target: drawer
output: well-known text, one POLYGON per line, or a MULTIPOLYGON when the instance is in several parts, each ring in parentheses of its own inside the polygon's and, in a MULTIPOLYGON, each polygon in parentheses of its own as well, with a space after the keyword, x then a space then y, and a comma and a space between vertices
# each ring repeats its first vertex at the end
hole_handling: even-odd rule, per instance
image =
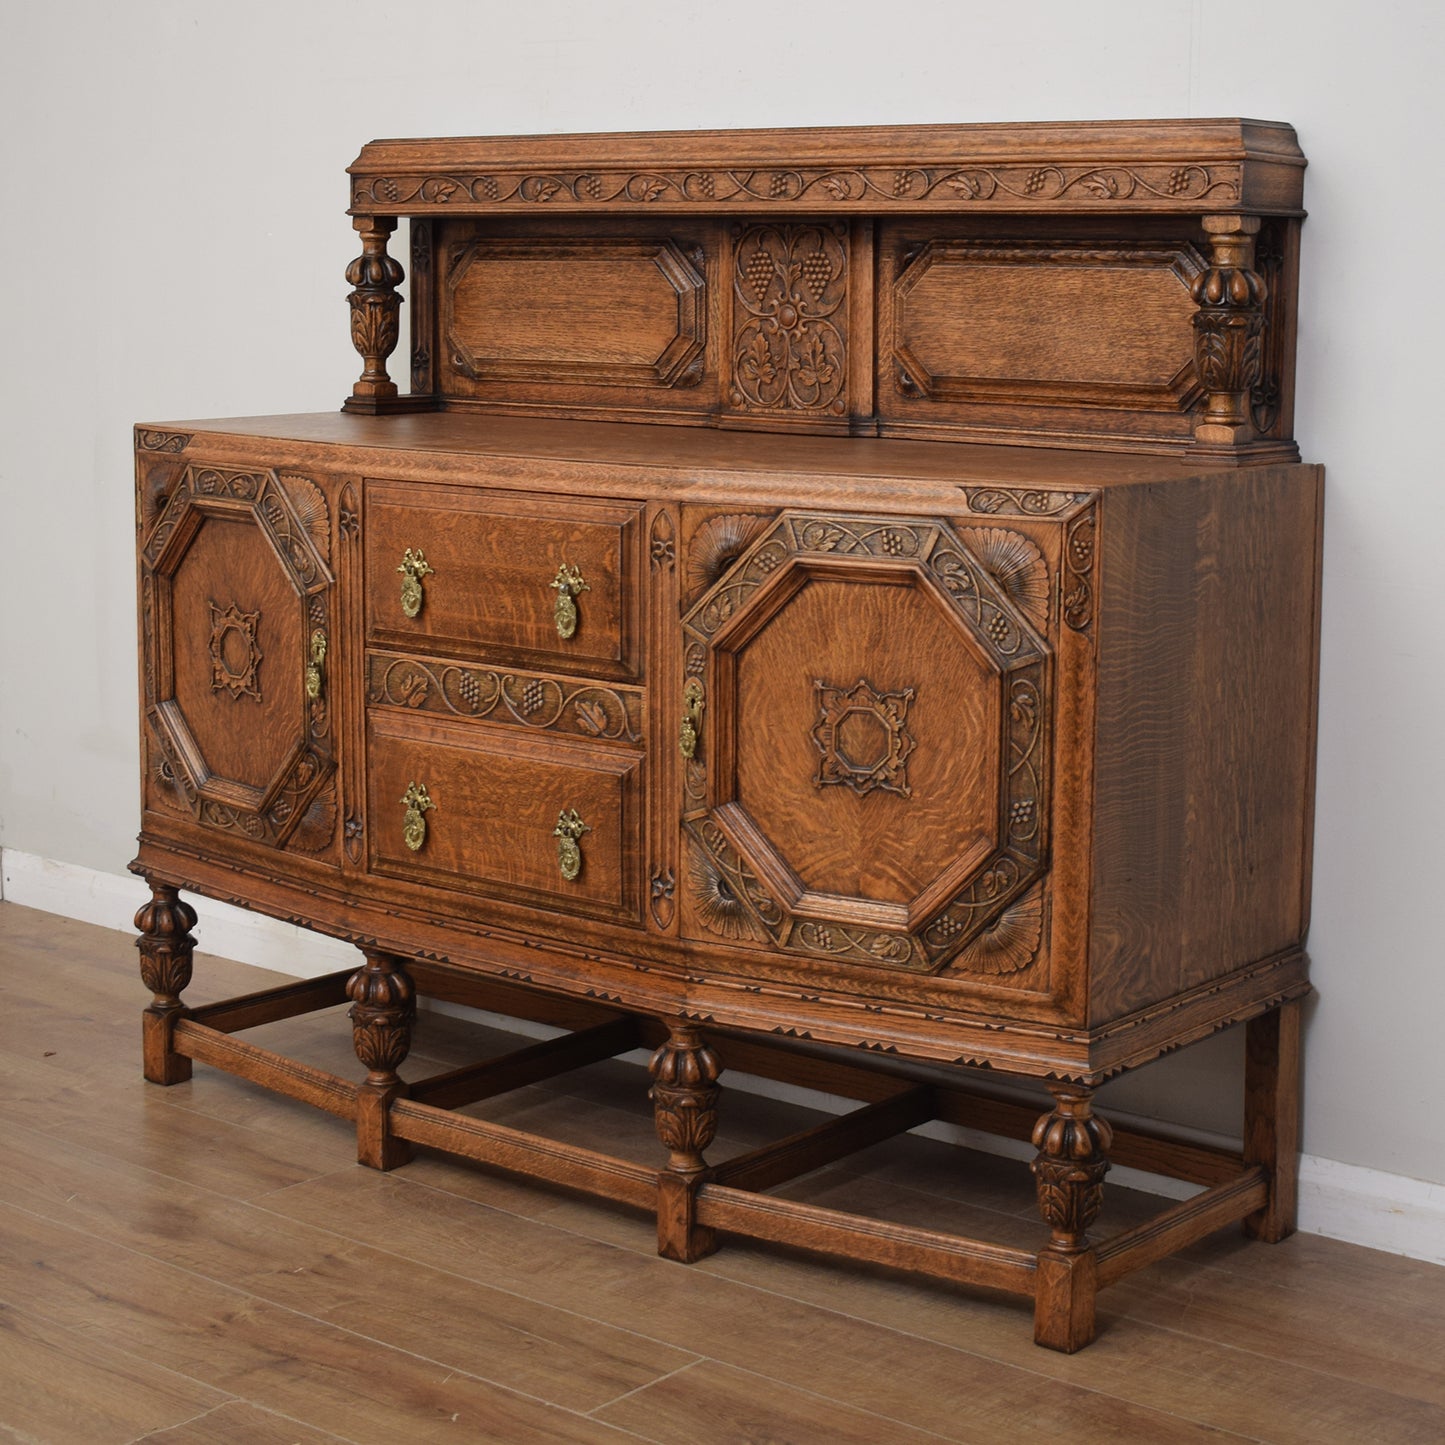
POLYGON ((642 759, 638 754, 555 739, 517 738, 515 731, 377 713, 368 718, 367 787, 371 868, 378 873, 560 910, 623 921, 638 920, 642 759), (575 813, 586 829, 577 841, 581 865, 574 878, 564 876, 557 831, 560 816, 575 813), (408 796, 414 784, 426 793, 409 811, 420 813, 425 835, 418 848, 408 846, 408 796))
POLYGON ((367 620, 370 639, 386 644, 470 656, 478 652, 602 676, 635 677, 638 636, 640 505, 546 500, 477 490, 371 480, 367 483, 365 533, 367 620), (577 577, 571 629, 558 612, 563 568, 577 577), (408 553, 419 576, 408 603, 403 597, 408 553))

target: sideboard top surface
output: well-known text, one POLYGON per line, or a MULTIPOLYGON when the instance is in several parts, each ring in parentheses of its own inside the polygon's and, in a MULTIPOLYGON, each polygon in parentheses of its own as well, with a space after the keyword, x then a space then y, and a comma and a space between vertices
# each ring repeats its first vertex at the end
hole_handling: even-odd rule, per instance
POLYGON ((1204 459, 879 438, 770 434, 690 428, 440 412, 378 417, 341 413, 315 413, 148 423, 136 427, 142 450, 199 450, 194 439, 202 436, 212 451, 228 437, 327 448, 331 461, 364 469, 371 454, 403 452, 564 463, 652 468, 661 471, 833 477, 844 479, 882 478, 925 485, 1011 485, 1053 490, 1131 486, 1207 473, 1217 469, 1204 459))

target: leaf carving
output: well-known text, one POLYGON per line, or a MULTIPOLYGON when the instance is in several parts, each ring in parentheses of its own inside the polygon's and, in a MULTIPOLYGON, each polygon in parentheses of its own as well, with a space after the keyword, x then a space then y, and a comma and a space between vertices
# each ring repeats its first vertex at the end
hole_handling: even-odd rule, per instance
POLYGON ((599 702, 583 699, 576 702, 575 709, 579 726, 585 731, 593 736, 601 736, 607 727, 608 721, 605 708, 599 702))

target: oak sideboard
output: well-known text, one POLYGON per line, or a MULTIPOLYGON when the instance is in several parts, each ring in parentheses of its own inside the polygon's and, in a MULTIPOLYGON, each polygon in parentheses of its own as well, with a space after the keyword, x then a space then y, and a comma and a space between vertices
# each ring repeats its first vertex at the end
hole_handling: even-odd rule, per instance
POLYGON ((1224 1225, 1277 1241, 1293 1229, 1300 1021, 1310 881, 1322 482, 1291 437, 1303 156, 1288 125, 1221 120, 384 141, 367 145, 350 169, 351 332, 364 369, 339 413, 142 424, 136 435, 144 813, 136 869, 153 894, 139 914, 146 1078, 174 1085, 199 1059, 355 1122, 361 1163, 390 1170, 420 1144, 656 1212, 660 1252, 691 1262, 738 1233, 1031 1297, 1038 1343, 1074 1351, 1093 1338, 1096 1290, 1224 1225), (768 1192, 785 1181, 934 1118, 1031 1142, 1045 1235, 1034 1252, 805 1204, 768 1192), (1233 1025, 1248 1031, 1243 1146, 1234 1152, 1106 1123, 1091 1106, 1103 1081, 1233 1025), (645 1045, 660 1154, 646 1164, 498 1124, 466 1106, 645 1045), (185 1005, 196 917, 183 892, 224 899, 356 944, 357 968, 200 1008, 185 1005), (758 1150, 710 1164, 724 1067, 854 1099, 853 1111, 758 1150), (514 1053, 403 1081, 418 995, 562 1029, 514 1053), (359 1070, 341 1078, 244 1037, 251 1027, 348 1002, 359 1070), (1094 1238, 1110 1160, 1199 1186, 1144 1225, 1094 1238), (410 390, 390 377, 407 280, 410 390), (389 248, 399 220, 409 222, 409 276, 389 248))

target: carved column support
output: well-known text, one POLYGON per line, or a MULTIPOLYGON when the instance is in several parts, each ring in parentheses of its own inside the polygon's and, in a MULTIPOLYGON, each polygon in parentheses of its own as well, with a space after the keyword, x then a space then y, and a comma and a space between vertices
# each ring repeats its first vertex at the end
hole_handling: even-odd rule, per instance
POLYGON ((389 1114, 390 1102, 406 1093, 397 1071, 409 1052, 415 1015, 415 990, 402 959, 388 953, 365 950, 366 964, 347 981, 346 993, 353 1006, 349 1012, 356 1055, 369 1072, 357 1091, 358 1162, 384 1171, 409 1161, 411 1146, 391 1134, 389 1114))
POLYGON ((1072 1085, 1051 1086, 1056 1107, 1037 1122, 1032 1140, 1039 1152, 1030 1166, 1035 1177, 1040 1210, 1051 1231, 1050 1243, 1038 1254, 1035 1281, 1035 1339, 1037 1344, 1071 1353, 1090 1343, 1095 1334, 1096 1256, 1086 1233, 1102 1207, 1102 1181, 1110 1166, 1106 1155, 1113 1135, 1108 1124, 1091 1112, 1092 1090, 1072 1085))
POLYGON ((721 1065, 717 1055, 704 1041, 696 1025, 676 1021, 670 1025, 670 1038, 654 1052, 648 1068, 653 1081, 649 1096, 653 1103, 658 1137, 669 1152, 668 1166, 658 1177, 658 1248, 664 1257, 690 1263, 713 1252, 716 1247, 713 1231, 696 1223, 696 1190, 708 1178, 703 1153, 716 1135, 721 1065))
POLYGON ((386 362, 398 343, 401 299, 396 290, 404 275, 402 265, 387 253, 387 242, 396 225, 395 217, 359 216, 353 220, 362 242, 362 254, 350 263, 345 276, 353 288, 348 297, 351 313, 351 338, 364 363, 364 369, 343 409, 358 411, 374 411, 398 397, 397 387, 388 374, 386 362))
POLYGON ((143 1075, 148 1081, 166 1086, 188 1080, 192 1073, 191 1059, 175 1053, 172 1047, 174 1024, 185 1012, 179 996, 191 981, 194 939, 190 931, 196 924, 196 912, 170 885, 151 883, 151 901, 139 908, 134 921, 141 936, 137 939, 142 980, 154 997, 143 1015, 143 1075))
POLYGON ((1194 280, 1190 292, 1199 309, 1194 316, 1196 370, 1208 397, 1195 426, 1195 442, 1207 448, 1226 448, 1257 440, 1250 397, 1261 378, 1263 361, 1264 305, 1267 294, 1266 284, 1254 267, 1255 239, 1261 224, 1258 216, 1203 216, 1201 225, 1210 239, 1210 266, 1194 280))

